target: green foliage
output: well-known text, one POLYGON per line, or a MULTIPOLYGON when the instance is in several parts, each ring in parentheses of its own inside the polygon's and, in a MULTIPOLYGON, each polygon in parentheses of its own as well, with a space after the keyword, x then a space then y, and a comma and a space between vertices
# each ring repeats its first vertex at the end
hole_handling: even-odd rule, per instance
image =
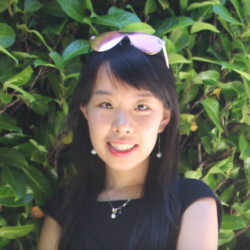
POLYGON ((0 188, 0 203, 2 207, 0 218, 0 249, 11 250, 22 249, 29 250, 36 249, 42 221, 31 215, 31 208, 37 205, 42 207, 46 202, 67 179, 75 171, 69 164, 68 148, 72 139, 72 131, 63 131, 63 126, 68 112, 68 108, 83 65, 86 60, 89 49, 88 39, 91 35, 113 30, 136 31, 157 35, 165 40, 171 66, 174 72, 181 112, 180 127, 181 154, 179 172, 189 178, 201 179, 215 191, 224 205, 224 215, 219 237, 220 250, 248 249, 250 240, 250 103, 250 0, 210 1, 199 2, 184 0, 177 1, 155 0, 134 1, 122 0, 115 1, 105 0, 96 1, 84 0, 1 0, 0 5, 0 165, 1 169, 0 188))

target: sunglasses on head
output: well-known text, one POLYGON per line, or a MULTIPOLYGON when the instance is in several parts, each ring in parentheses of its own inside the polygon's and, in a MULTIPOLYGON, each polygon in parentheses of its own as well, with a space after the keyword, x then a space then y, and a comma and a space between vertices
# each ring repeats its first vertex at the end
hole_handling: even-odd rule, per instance
POLYGON ((122 41, 124 37, 128 37, 130 41, 130 43, 138 49, 147 54, 152 55, 156 54, 161 51, 162 48, 166 62, 167 67, 169 68, 169 62, 167 53, 165 45, 165 41, 158 37, 153 35, 143 33, 135 32, 112 31, 110 32, 106 32, 95 36, 91 36, 89 40, 91 48, 96 51, 101 52, 107 51, 108 50, 112 48, 122 41))

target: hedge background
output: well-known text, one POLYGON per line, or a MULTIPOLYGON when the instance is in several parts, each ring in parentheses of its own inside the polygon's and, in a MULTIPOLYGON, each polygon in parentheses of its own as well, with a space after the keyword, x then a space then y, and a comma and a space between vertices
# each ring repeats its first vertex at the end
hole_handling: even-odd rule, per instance
POLYGON ((113 30, 136 31, 157 35, 165 40, 171 66, 175 75, 181 113, 180 138, 181 148, 180 173, 187 177, 201 179, 215 191, 224 205, 224 215, 219 238, 220 250, 249 249, 250 241, 250 110, 249 102, 250 90, 250 0, 218 0, 194 2, 197 0, 144 0, 140 1, 132 0, 42 0, 0 0, 0 165, 1 169, 0 188, 0 249, 9 250, 36 250, 44 215, 40 209, 54 193, 74 176, 75 170, 70 164, 69 148, 72 136, 70 131, 60 132, 66 118, 74 89, 77 83, 80 71, 86 60, 89 46, 88 40, 91 35, 113 30))

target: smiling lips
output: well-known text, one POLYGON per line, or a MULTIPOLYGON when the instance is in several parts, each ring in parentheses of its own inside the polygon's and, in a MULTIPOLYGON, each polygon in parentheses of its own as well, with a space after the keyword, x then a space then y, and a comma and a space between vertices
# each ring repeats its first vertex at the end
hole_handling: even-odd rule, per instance
POLYGON ((127 144, 121 143, 123 144, 118 143, 114 143, 108 142, 107 144, 109 149, 112 154, 118 157, 126 157, 130 155, 136 150, 137 146, 137 144, 127 144))

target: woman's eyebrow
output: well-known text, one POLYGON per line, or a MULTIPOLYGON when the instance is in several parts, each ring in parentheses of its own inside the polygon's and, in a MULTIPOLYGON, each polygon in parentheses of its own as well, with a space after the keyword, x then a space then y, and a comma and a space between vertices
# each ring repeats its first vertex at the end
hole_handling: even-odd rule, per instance
POLYGON ((108 95, 113 96, 113 93, 106 91, 102 90, 98 90, 94 92, 94 95, 108 95))
MULTIPOLYGON (((112 92, 107 91, 103 90, 98 90, 94 92, 94 95, 105 95, 114 96, 112 92)), ((135 97, 153 97, 153 94, 149 92, 144 92, 146 93, 139 93, 135 94, 135 97)))

